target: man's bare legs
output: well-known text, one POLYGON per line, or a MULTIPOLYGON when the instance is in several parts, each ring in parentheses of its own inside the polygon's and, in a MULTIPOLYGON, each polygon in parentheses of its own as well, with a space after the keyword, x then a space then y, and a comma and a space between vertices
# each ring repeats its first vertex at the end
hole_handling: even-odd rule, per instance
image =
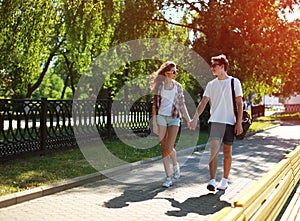
POLYGON ((224 169, 224 173, 223 177, 226 179, 228 179, 231 167, 232 159, 232 147, 231 145, 223 144, 223 150, 224 160, 223 158, 224 166, 223 164, 224 169))
POLYGON ((218 164, 218 158, 220 146, 220 140, 212 139, 211 138, 209 142, 210 146, 210 153, 209 166, 210 176, 210 180, 207 186, 207 189, 211 191, 215 191, 216 185, 216 175, 218 164))
MULTIPOLYGON (((218 164, 218 157, 220 146, 220 142, 217 140, 213 140, 211 141, 210 142, 210 160, 209 164, 210 174, 210 179, 216 179, 216 175, 218 164)), ((224 173, 223 177, 227 179, 228 179, 231 167, 232 159, 232 147, 231 145, 223 144, 223 153, 224 157, 223 161, 224 165, 223 164, 224 173)))
POLYGON ((209 165, 210 175, 210 179, 216 179, 216 175, 218 164, 218 158, 220 146, 220 141, 218 140, 210 140, 210 158, 209 165))
POLYGON ((223 171, 223 177, 220 182, 217 188, 219 190, 226 190, 228 186, 228 179, 231 167, 232 159, 232 146, 227 144, 223 144, 223 171))

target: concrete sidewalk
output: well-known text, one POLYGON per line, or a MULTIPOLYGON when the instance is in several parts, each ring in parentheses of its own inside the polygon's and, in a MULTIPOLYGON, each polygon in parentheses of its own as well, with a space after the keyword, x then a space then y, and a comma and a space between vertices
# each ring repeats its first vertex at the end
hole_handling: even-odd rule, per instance
MULTIPOLYGON (((174 184, 170 189, 161 187, 164 178, 162 160, 154 161, 147 164, 142 164, 129 170, 124 170, 121 174, 117 173, 109 179, 94 181, 84 185, 7 207, 0 209, 0 220, 8 221, 15 220, 127 220, 208 220, 217 212, 223 208, 230 205, 235 198, 250 187, 253 183, 261 177, 283 158, 287 149, 291 149, 300 144, 300 125, 283 125, 261 132, 249 137, 242 141, 236 141, 233 150, 233 160, 229 188, 225 191, 209 192, 206 188, 208 180, 208 151, 179 154, 182 162, 181 169, 182 175, 179 180, 174 180, 174 184)), ((217 181, 222 178, 222 160, 220 160, 217 181)), ((219 158, 222 159, 222 153, 219 158)))

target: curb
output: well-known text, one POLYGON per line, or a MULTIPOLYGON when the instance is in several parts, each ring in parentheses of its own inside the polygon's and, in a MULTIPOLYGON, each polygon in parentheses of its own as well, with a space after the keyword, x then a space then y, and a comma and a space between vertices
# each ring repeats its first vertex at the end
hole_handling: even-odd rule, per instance
POLYGON ((266 128, 255 131, 249 132, 246 133, 245 137, 249 137, 255 135, 257 133, 258 133, 271 129, 275 128, 279 126, 279 123, 278 125, 274 125, 266 128))
MULTIPOLYGON (((72 188, 80 186, 88 183, 106 179, 111 176, 121 174, 141 167, 146 164, 163 159, 159 156, 157 157, 151 158, 144 160, 128 164, 123 165, 113 168, 98 172, 78 177, 73 178, 68 180, 52 184, 42 186, 20 192, 10 194, 0 197, 0 208, 3 208, 41 197, 49 195, 66 190, 72 188)), ((194 147, 188 148, 178 151, 178 154, 184 154, 188 152, 193 152, 205 149, 206 144, 202 144, 194 147)))
POLYGON ((20 192, 14 193, 0 197, 0 208, 6 207, 27 201, 37 198, 52 194, 71 188, 82 185, 89 182, 93 182, 104 178, 106 177, 102 174, 98 172, 95 173, 86 175, 74 178, 64 181, 52 184, 42 186, 20 192))

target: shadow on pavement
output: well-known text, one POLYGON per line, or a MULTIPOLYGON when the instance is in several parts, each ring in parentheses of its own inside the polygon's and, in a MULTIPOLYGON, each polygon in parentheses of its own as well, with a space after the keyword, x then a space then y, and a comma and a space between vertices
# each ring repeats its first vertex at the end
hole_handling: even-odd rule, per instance
POLYGON ((166 189, 158 185, 156 185, 160 187, 155 188, 151 187, 145 189, 145 186, 139 186, 126 189, 124 191, 121 196, 112 199, 104 203, 104 206, 108 208, 121 208, 125 207, 129 205, 129 202, 139 202, 148 200, 152 199, 159 193, 165 190, 167 190, 166 189))
POLYGON ((140 202, 153 199, 159 199, 166 200, 170 202, 172 207, 175 207, 174 210, 168 211, 165 214, 169 216, 183 217, 190 213, 195 213, 200 215, 204 215, 213 214, 219 211, 225 207, 230 207, 231 205, 229 202, 221 200, 221 196, 226 192, 224 191, 219 191, 215 193, 209 193, 205 195, 200 195, 199 197, 195 197, 187 198, 184 202, 180 203, 173 198, 155 197, 160 193, 168 189, 161 187, 154 188, 152 187, 145 189, 138 187, 131 187, 125 190, 121 196, 112 199, 104 203, 104 206, 108 208, 121 208, 129 206, 129 203, 134 202, 140 202))
POLYGON ((209 193, 205 195, 202 195, 198 197, 193 197, 189 198, 183 202, 181 203, 177 201, 172 198, 163 198, 169 201, 173 207, 177 208, 178 209, 166 212, 166 215, 171 216, 181 217, 186 216, 190 213, 195 213, 200 215, 204 215, 213 214, 219 211, 225 207, 231 206, 231 204, 225 201, 220 200, 220 197, 226 192, 224 191, 219 191, 216 193, 209 193))

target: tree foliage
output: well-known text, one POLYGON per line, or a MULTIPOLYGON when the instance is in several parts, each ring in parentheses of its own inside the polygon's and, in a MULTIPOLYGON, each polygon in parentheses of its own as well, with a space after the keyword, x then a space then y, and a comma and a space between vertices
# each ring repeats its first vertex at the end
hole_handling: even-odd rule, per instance
MULTIPOLYGON (((12 1, 0 1, 1 17, 0 46, 3 52, 0 58, 0 73, 3 80, 0 86, 1 93, 1 97, 26 97, 31 98, 33 93, 37 96, 37 92, 46 90, 39 90, 39 87, 47 85, 46 73, 56 71, 61 76, 64 81, 64 88, 62 92, 61 98, 65 98, 64 94, 67 88, 71 88, 73 95, 77 84, 80 77, 90 64, 99 54, 113 46, 122 42, 139 38, 156 37, 162 36, 161 33, 167 31, 166 25, 150 22, 153 15, 158 12, 155 3, 147 0, 140 1, 130 0, 119 1, 115 0, 75 0, 58 0, 47 2, 40 0, 30 0, 26 2, 22 0, 12 1), (132 19, 134 14, 138 19, 132 19)), ((116 89, 116 84, 109 86, 111 90, 116 89)), ((117 80, 126 81, 124 77, 117 80)))
MULTIPOLYGON (((296 77, 296 73, 299 73, 299 50, 300 45, 299 38, 300 34, 299 19, 292 22, 287 21, 282 15, 283 11, 287 8, 292 9, 294 5, 299 4, 299 0, 288 0, 284 1, 266 0, 261 1, 251 0, 241 0, 237 1, 221 0, 197 1, 197 2, 185 0, 177 1, 170 0, 166 2, 168 7, 181 8, 185 8, 191 21, 185 26, 193 30, 194 38, 192 42, 193 49, 197 52, 209 62, 211 56, 223 53, 229 57, 230 63, 230 73, 234 76, 239 77, 243 83, 246 96, 254 92, 259 96, 267 94, 278 94, 286 96, 296 93, 300 93, 299 83, 296 77)), ((166 18, 158 18, 167 22, 166 18)), ((184 25, 180 23, 177 25, 184 25)))
MULTIPOLYGON (((241 79, 246 96, 256 94, 257 98, 266 94, 271 94, 287 96, 300 92, 300 86, 297 76, 300 70, 299 54, 300 50, 300 20, 290 21, 284 18, 284 11, 300 4, 299 0, 237 0, 201 0, 197 1, 183 0, 157 0, 153 1, 145 0, 55 0, 51 1, 37 0, 10 0, 0 1, 0 47, 2 52, 0 56, 0 97, 9 97, 16 98, 49 96, 53 98, 70 98, 74 93, 79 79, 89 65, 98 55, 112 47, 126 41, 145 38, 166 38, 183 44, 190 47, 198 53, 208 62, 211 56, 223 53, 228 56, 230 63, 230 74, 241 79), (49 90, 56 90, 60 93, 50 93, 49 90), (182 17, 175 21, 172 16, 182 17), (54 86, 55 82, 64 82, 54 86)), ((126 64, 108 78, 103 88, 112 94, 116 94, 125 81, 150 73, 161 64, 156 61, 142 61, 126 64), (130 74, 125 73, 130 68, 130 74)), ((194 96, 201 90, 192 77, 183 72, 178 78, 194 96)))
POLYGON ((31 0, 25 1, 21 0, 11 1, 1 1, 0 6, 1 11, 0 16, 0 46, 2 52, 0 56, 0 69, 2 72, 5 84, 4 91, 4 96, 21 97, 25 97, 26 93, 32 91, 33 83, 42 75, 44 75, 43 68, 47 68, 54 52, 53 49, 56 45, 52 40, 57 38, 57 34, 56 30, 60 25, 60 18, 57 16, 55 8, 56 6, 54 2, 50 2, 39 0, 31 0))

